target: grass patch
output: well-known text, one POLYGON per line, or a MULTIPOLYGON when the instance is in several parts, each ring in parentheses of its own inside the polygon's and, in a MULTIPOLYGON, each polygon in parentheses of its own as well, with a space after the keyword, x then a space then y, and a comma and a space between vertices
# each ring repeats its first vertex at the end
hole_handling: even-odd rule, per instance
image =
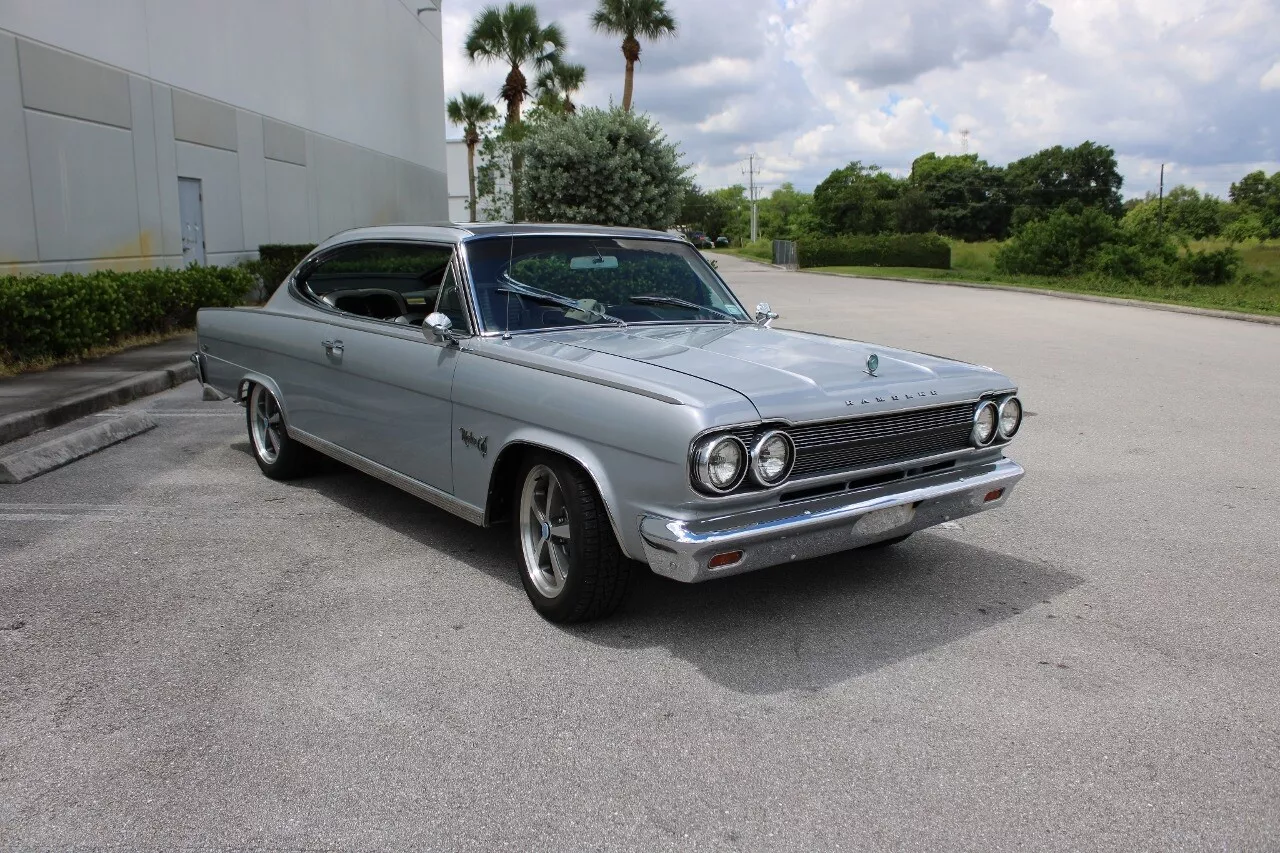
POLYGON ((0 359, 0 378, 10 377, 25 373, 37 372, 64 365, 81 363, 85 361, 119 353, 133 348, 167 342, 193 332, 194 328, 182 328, 165 333, 133 335, 124 337, 112 345, 91 348, 80 356, 57 359, 53 358, 39 358, 26 361, 9 362, 0 359))
MULTIPOLYGON (((1251 242, 1233 244, 1242 256, 1243 281, 1219 286, 1152 285, 1139 282, 1082 276, 1058 277, 1006 275, 995 271, 994 255, 1002 243, 995 241, 970 243, 952 240, 952 270, 893 267, 828 267, 815 270, 874 278, 905 278, 1002 284, 1048 290, 1083 293, 1204 308, 1280 316, 1280 242, 1251 242)), ((1232 245, 1226 240, 1202 240, 1189 243, 1192 250, 1216 250, 1232 245)))
POLYGON ((712 250, 714 254, 724 254, 751 260, 772 263, 772 247, 770 243, 761 248, 759 246, 767 241, 758 241, 754 244, 749 243, 742 247, 722 247, 712 250))
POLYGON ((1252 280, 1219 286, 1197 286, 1153 285, 1133 281, 1080 277, 1015 276, 974 270, 936 270, 917 268, 858 267, 824 267, 811 270, 872 278, 906 278, 961 281, 1017 286, 1056 291, 1083 293, 1204 308, 1270 315, 1280 315, 1280 278, 1269 275, 1254 276, 1252 280))

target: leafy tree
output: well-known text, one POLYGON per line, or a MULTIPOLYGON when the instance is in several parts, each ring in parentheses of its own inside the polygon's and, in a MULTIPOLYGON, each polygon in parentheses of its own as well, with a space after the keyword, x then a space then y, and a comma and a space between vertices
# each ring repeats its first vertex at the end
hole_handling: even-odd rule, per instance
POLYGON ((804 235, 820 233, 821 227, 813 208, 813 194, 798 192, 790 182, 782 184, 767 197, 758 202, 759 229, 761 234, 773 239, 795 240, 804 235))
POLYGON ((536 86, 539 98, 538 105, 550 112, 560 112, 564 114, 574 114, 577 108, 571 97, 585 84, 586 68, 582 65, 557 61, 538 75, 536 86))
POLYGON ((1280 238, 1280 170, 1268 177, 1262 169, 1245 175, 1240 181, 1230 185, 1229 196, 1242 222, 1233 229, 1238 232, 1253 232, 1248 235, 1260 238, 1280 238))
MULTIPOLYGON (((521 109, 524 99, 529 95, 528 82, 521 66, 530 65, 539 70, 548 68, 559 60, 565 47, 565 41, 559 26, 553 23, 542 27, 535 5, 510 2, 505 7, 491 6, 484 7, 474 21, 465 43, 465 51, 472 64, 505 63, 510 67, 499 95, 507 104, 506 128, 514 134, 521 121, 521 109)), ((511 166, 510 178, 513 190, 513 218, 519 219, 521 215, 519 186, 521 177, 522 165, 517 152, 511 166)))
POLYGON ((1007 235, 1010 213, 1006 180, 1003 169, 992 166, 974 154, 939 156, 931 151, 915 159, 908 182, 911 187, 924 194, 932 213, 937 231, 942 234, 967 241, 1002 239, 1007 235))
POLYGON ((447 112, 450 122, 463 128, 463 140, 467 147, 468 165, 470 220, 475 223, 477 217, 477 198, 475 157, 476 149, 481 141, 480 127, 497 119, 497 108, 480 93, 463 93, 457 98, 451 98, 447 105, 447 112))
POLYGON ((1006 173, 1014 202, 1018 207, 1013 216, 1015 226, 1031 218, 1039 218, 1071 201, 1087 207, 1097 207, 1116 219, 1124 213, 1120 190, 1123 183, 1112 148, 1087 141, 1073 148, 1054 146, 1009 164, 1006 173))
POLYGON ((1203 239, 1220 235, 1225 222, 1227 205, 1219 198, 1209 195, 1201 195, 1196 189, 1178 184, 1161 200, 1151 192, 1127 210, 1121 224, 1128 229, 1140 226, 1162 229, 1173 235, 1194 239, 1203 239))
POLYGON ((893 202, 895 231, 906 234, 918 234, 932 231, 935 227, 936 215, 928 196, 919 189, 909 188, 893 202))
POLYGON ((622 107, 623 111, 631 111, 635 64, 639 61, 641 52, 640 37, 652 41, 668 36, 675 36, 677 32, 677 22, 667 10, 665 0, 598 0, 598 5, 592 17, 592 27, 600 32, 622 37, 621 49, 626 63, 622 107))
POLYGON ((825 234, 876 234, 891 230, 895 219, 894 202, 901 193, 903 182, 882 171, 876 165, 864 166, 860 161, 854 161, 845 167, 835 170, 815 188, 813 196, 814 211, 825 234))
POLYGON ((665 229, 671 226, 680 210, 686 179, 677 148, 648 117, 633 115, 621 109, 604 110, 591 108, 560 120, 532 126, 519 148, 526 161, 524 200, 530 218, 536 221, 556 221, 665 229))

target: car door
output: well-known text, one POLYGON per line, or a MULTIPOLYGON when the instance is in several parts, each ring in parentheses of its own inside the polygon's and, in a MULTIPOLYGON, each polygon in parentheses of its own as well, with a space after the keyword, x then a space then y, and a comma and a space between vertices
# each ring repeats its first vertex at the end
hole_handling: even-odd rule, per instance
MULTIPOLYGON (((451 437, 452 415, 451 390, 459 347, 423 334, 422 320, 434 309, 442 284, 457 282, 453 247, 416 242, 368 242, 346 246, 309 271, 301 290, 328 314, 328 322, 313 324, 326 363, 316 391, 323 414, 315 420, 319 437, 362 457, 441 490, 452 492, 451 437)), ((456 331, 467 334, 465 316, 456 331)))

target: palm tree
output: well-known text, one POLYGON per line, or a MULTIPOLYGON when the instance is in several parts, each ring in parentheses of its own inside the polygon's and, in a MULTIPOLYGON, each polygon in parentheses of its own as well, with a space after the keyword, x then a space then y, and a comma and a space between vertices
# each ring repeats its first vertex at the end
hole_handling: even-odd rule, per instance
POLYGON ((553 99, 562 99, 562 106, 558 111, 568 115, 576 112, 576 106, 572 100, 572 95, 584 85, 586 70, 583 65, 560 62, 558 61, 545 70, 539 75, 536 85, 540 100, 546 96, 548 104, 553 99))
POLYGON ((481 139, 479 127, 487 122, 494 121, 498 115, 497 108, 480 93, 462 93, 459 98, 451 98, 446 106, 449 121, 463 128, 463 140, 467 146, 468 156, 469 199, 470 221, 477 222, 477 206, 475 160, 475 150, 481 139))
POLYGON ((677 34, 677 25, 675 19, 666 9, 665 0, 598 0, 598 6, 592 17, 592 27, 598 31, 623 37, 621 48, 626 62, 626 67, 622 107, 624 111, 630 111, 632 100, 635 64, 639 61, 641 52, 639 37, 652 41, 677 34))
POLYGON ((520 123, 522 102, 530 91, 521 66, 531 64, 539 71, 558 61, 566 43, 559 26, 554 23, 541 27, 534 5, 510 2, 504 7, 486 6, 474 21, 465 44, 465 52, 472 63, 507 63, 509 71, 499 95, 507 104, 506 124, 511 127, 520 123))

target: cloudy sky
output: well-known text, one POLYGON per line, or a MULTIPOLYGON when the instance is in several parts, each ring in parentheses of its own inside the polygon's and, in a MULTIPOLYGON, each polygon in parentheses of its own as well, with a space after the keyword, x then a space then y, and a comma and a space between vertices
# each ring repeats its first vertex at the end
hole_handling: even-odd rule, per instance
MULTIPOLYGON (((1232 180, 1257 168, 1280 170, 1280 0, 714 0, 667 0, 681 30, 677 39, 646 45, 636 76, 636 108, 651 113, 678 144, 704 188, 744 183, 745 156, 757 152, 765 188, 787 181, 809 191, 832 170, 856 159, 904 174, 920 152, 960 153, 965 129, 970 150, 999 165, 1051 145, 1093 140, 1115 147, 1129 196, 1155 189, 1160 162, 1166 165, 1166 186, 1184 182, 1223 196, 1232 180)), ((617 41, 591 31, 588 20, 596 0, 537 0, 542 19, 558 21, 566 31, 569 57, 589 70, 580 103, 602 106, 621 99, 623 62, 617 41)), ((484 0, 443 0, 446 97, 463 90, 497 94, 505 69, 471 66, 462 51, 466 32, 484 0)))

